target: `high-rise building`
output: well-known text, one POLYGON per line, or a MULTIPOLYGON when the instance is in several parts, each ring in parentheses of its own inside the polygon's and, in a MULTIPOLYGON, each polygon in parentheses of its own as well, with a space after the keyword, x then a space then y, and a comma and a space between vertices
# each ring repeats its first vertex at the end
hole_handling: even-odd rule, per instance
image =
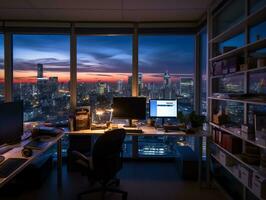
POLYGON ((117 83, 117 91, 118 93, 122 93, 123 91, 123 81, 122 80, 118 80, 117 83))
POLYGON ((97 84, 97 93, 101 95, 103 95, 105 92, 106 88, 106 84, 107 83, 99 82, 97 84))
POLYGON ((193 95, 193 78, 189 77, 185 77, 187 78, 181 78, 180 83, 180 95, 181 95, 186 98, 188 97, 192 97, 193 95))
POLYGON ((164 78, 163 76, 164 80, 164 88, 169 87, 171 86, 171 82, 170 75, 167 70, 164 74, 164 78))
POLYGON ((172 98, 171 86, 171 82, 170 75, 168 72, 169 71, 166 71, 163 76, 163 81, 164 79, 163 84, 163 98, 170 99, 172 98))
POLYGON ((43 78, 43 64, 38 63, 37 66, 37 78, 43 78))

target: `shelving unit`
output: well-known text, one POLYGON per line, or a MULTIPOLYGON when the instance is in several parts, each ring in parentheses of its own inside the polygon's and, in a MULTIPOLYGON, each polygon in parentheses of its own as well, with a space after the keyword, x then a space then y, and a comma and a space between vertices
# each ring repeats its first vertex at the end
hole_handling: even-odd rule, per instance
POLYGON ((251 187, 246 184, 243 184, 241 179, 233 172, 231 168, 223 164, 218 157, 212 154, 211 157, 213 158, 229 172, 232 174, 230 175, 233 175, 235 179, 236 179, 241 183, 244 185, 245 189, 247 189, 252 193, 259 199, 262 199, 255 193, 254 192, 251 187))
MULTIPOLYGON (((242 104, 244 113, 243 114, 243 123, 248 124, 248 109, 250 105, 259 106, 266 106, 266 101, 265 97, 261 98, 243 98, 229 97, 221 95, 214 95, 216 92, 213 87, 216 80, 230 77, 239 76, 243 79, 244 85, 244 94, 249 94, 249 82, 250 74, 263 72, 266 73, 266 66, 262 67, 253 67, 249 69, 228 74, 214 75, 211 74, 212 63, 235 56, 243 56, 246 64, 250 54, 249 53, 266 47, 266 38, 260 38, 256 41, 250 42, 249 34, 250 27, 262 22, 266 21, 266 4, 255 12, 251 13, 249 12, 251 4, 249 0, 242 1, 245 5, 245 9, 244 18, 214 37, 214 20, 217 16, 215 12, 221 13, 230 3, 227 4, 219 10, 212 12, 214 9, 208 13, 208 27, 209 31, 208 33, 209 37, 208 46, 209 44, 208 63, 208 116, 210 127, 210 131, 212 132, 214 128, 220 130, 240 139, 241 139, 244 152, 247 144, 250 144, 260 148, 262 150, 266 150, 266 145, 262 145, 255 141, 247 139, 242 136, 240 130, 240 123, 238 128, 232 128, 225 126, 218 125, 212 122, 212 118, 215 105, 221 102, 233 102, 242 104), (244 33, 245 44, 244 45, 219 55, 215 54, 219 43, 228 40, 234 36, 239 34, 244 33)), ((266 179, 266 172, 264 171, 258 166, 251 165, 243 161, 240 156, 232 153, 215 142, 211 142, 212 147, 219 152, 221 152, 238 163, 239 165, 243 166, 252 172, 253 174, 257 174, 266 179)), ((215 152, 210 152, 211 157, 236 178, 243 186, 243 198, 246 199, 247 193, 248 191, 259 199, 264 199, 256 193, 252 187, 244 182, 237 174, 233 172, 232 168, 223 163, 216 154, 215 152)))

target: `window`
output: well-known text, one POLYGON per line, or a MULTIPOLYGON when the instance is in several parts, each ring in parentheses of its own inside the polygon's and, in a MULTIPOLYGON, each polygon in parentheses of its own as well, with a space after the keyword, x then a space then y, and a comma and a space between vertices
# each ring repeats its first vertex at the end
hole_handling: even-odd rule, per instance
POLYGON ((207 115, 207 87, 206 80, 207 60, 207 34, 206 27, 200 34, 200 73, 200 113, 204 115, 207 115))
POLYGON ((221 12, 214 16, 213 22, 214 30, 214 36, 218 35, 219 34, 229 28, 235 24, 239 22, 244 18, 245 14, 245 3, 242 1, 244 0, 236 0, 232 1, 227 1, 226 4, 225 8, 223 8, 221 12))
MULTIPOLYGON (((78 36, 77 41, 77 56, 78 60, 77 73, 77 77, 78 81, 77 86, 77 106, 90 106, 92 113, 92 118, 93 122, 104 123, 110 120, 110 112, 113 96, 131 96, 132 65, 132 36, 125 35, 121 36, 115 35, 117 36, 78 36)), ((124 156, 131 156, 131 137, 126 137, 125 141, 124 156)), ((119 121, 113 119, 115 123, 119 121)))
POLYGON ((160 36, 145 36, 141 35, 139 39, 139 92, 140 94, 149 98, 170 99, 175 99, 179 96, 183 97, 178 101, 179 106, 179 110, 189 114, 193 110, 194 96, 194 36, 180 36, 176 35, 160 36))
POLYGON ((250 27, 250 31, 249 38, 250 42, 255 42, 262 39, 266 38, 266 32, 265 34, 266 28, 266 21, 263 22, 250 27))
POLYGON ((226 40, 222 42, 218 43, 217 48, 215 53, 217 54, 215 55, 219 55, 227 52, 240 47, 245 45, 245 37, 244 33, 239 33, 241 34, 235 35, 227 40, 226 40))
MULTIPOLYGON (((139 38, 139 73, 138 77, 139 83, 139 95, 145 96, 149 99, 178 99, 178 110, 186 114, 190 113, 193 109, 194 105, 194 46, 194 35, 141 35, 139 38)), ((139 147, 138 151, 140 156, 174 156, 176 152, 177 137, 138 137, 139 141, 139 147)), ((157 123, 162 123, 159 118, 157 123)), ((176 119, 172 119, 171 120, 176 121, 176 119)))
POLYGON ((266 1, 264 0, 249 0, 250 9, 249 12, 251 13, 256 12, 256 11, 261 9, 262 8, 266 5, 266 1))
POLYGON ((3 34, 0 34, 0 103, 3 102, 4 102, 4 47, 3 34))
POLYGON ((23 100, 24 104, 24 121, 46 121, 53 122, 67 119, 70 108, 70 94, 69 90, 70 70, 70 63, 69 59, 70 51, 70 43, 69 36, 63 35, 17 35, 13 35, 13 73, 14 79, 13 83, 14 95, 14 100, 23 100))

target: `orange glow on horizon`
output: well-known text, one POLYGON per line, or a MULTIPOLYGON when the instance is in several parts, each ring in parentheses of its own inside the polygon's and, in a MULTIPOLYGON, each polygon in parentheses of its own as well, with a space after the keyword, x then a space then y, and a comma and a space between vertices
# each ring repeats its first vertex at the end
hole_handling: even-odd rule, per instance
MULTIPOLYGON (((77 75, 78 82, 85 82, 89 83, 104 82, 114 83, 120 80, 127 83, 128 79, 131 75, 131 73, 125 73, 97 72, 78 72, 77 75)), ((37 76, 36 71, 31 70, 23 71, 14 70, 14 83, 36 83, 37 81, 37 76)), ((61 83, 65 83, 69 82, 70 78, 70 72, 57 72, 48 71, 44 72, 44 77, 58 77, 58 81, 61 83)), ((163 73, 143 73, 142 80, 147 83, 149 82, 153 82, 155 83, 164 81, 163 80, 163 73)), ((180 79, 180 75, 176 74, 170 78, 174 82, 180 79)), ((0 70, 0 82, 2 83, 4 80, 4 70, 0 70)), ((189 74, 185 75, 182 74, 182 76, 193 77, 193 74, 189 74)))

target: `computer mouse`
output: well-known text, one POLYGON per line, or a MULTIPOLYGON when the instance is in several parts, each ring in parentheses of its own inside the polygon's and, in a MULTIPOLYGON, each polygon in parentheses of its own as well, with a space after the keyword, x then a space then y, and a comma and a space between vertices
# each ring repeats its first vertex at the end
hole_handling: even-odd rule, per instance
POLYGON ((31 157, 33 153, 32 149, 25 147, 24 147, 21 152, 23 157, 31 157))

